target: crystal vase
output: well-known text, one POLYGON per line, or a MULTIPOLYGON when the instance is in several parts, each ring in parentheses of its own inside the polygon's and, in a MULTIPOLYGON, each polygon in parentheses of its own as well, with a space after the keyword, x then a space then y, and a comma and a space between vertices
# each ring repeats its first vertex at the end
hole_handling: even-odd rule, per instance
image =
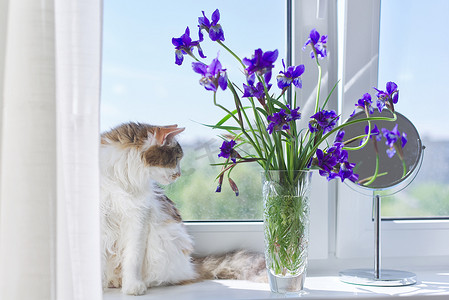
POLYGON ((308 254, 309 230, 309 196, 312 171, 287 171, 271 170, 263 173, 264 224, 265 251, 266 265, 271 291, 278 293, 297 293, 303 290, 306 273, 308 254))

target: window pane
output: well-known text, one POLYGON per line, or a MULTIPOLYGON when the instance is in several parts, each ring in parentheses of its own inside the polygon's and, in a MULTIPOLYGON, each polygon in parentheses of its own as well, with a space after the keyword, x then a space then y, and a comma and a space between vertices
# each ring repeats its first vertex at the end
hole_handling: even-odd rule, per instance
POLYGON ((449 2, 445 0, 431 0, 427 1, 415 0, 406 1, 398 0, 382 1, 381 10, 379 71, 379 86, 384 87, 387 81, 395 81, 398 85, 400 92, 399 104, 394 107, 413 122, 420 133, 424 145, 426 146, 422 168, 415 180, 407 189, 393 197, 386 197, 383 203, 383 216, 390 217, 418 217, 449 216, 449 133, 447 123, 447 89, 449 62, 448 56, 443 54, 449 46, 449 41, 445 38, 449 32, 449 20, 446 15, 449 10, 449 2))
MULTIPOLYGON (((215 193, 216 183, 215 178, 219 171, 219 167, 211 167, 210 163, 222 162, 217 156, 221 142, 216 136, 220 133, 200 124, 214 124, 224 116, 223 111, 213 105, 213 95, 198 84, 200 76, 191 70, 192 59, 186 55, 182 66, 175 65, 175 52, 171 41, 172 37, 180 37, 189 25, 192 40, 198 40, 198 20, 203 9, 208 19, 217 7, 220 11, 220 22, 225 34, 225 44, 241 57, 251 57, 255 49, 260 48, 264 51, 278 49, 280 54, 273 74, 277 74, 282 67, 281 58, 285 57, 285 7, 282 1, 257 0, 247 1, 173 1, 167 2, 144 0, 104 0, 103 56, 103 74, 101 113, 101 131, 107 130, 123 122, 134 121, 158 125, 176 124, 186 128, 179 140, 186 154, 182 162, 183 175, 178 181, 166 188, 167 193, 179 206, 184 220, 239 219, 260 219, 262 215, 260 172, 257 166, 237 168, 232 174, 240 189, 240 195, 236 198, 225 181, 221 193, 215 193)), ((233 57, 206 37, 202 47, 207 57, 204 62, 208 64, 218 55, 231 80, 241 87, 244 80, 240 67, 233 57)), ((217 92, 218 102, 230 108, 233 100, 230 91, 217 92)))

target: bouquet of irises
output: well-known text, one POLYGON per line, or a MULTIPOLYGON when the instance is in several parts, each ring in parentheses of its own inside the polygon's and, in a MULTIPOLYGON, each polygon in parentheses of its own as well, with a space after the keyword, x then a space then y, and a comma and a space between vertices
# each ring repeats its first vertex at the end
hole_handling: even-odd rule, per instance
POLYGON ((385 91, 376 89, 376 107, 381 112, 385 109, 391 112, 380 116, 374 116, 374 104, 369 92, 356 101, 354 113, 362 110, 363 118, 351 118, 339 126, 340 114, 325 108, 338 83, 335 84, 326 98, 321 99, 322 68, 319 62, 327 57, 327 35, 322 35, 315 29, 311 30, 302 50, 309 49, 311 58, 319 69, 314 112, 305 128, 300 128, 301 111, 296 102, 296 91, 302 87, 301 77, 305 71, 305 65, 286 66, 282 59, 283 70, 276 77, 276 84, 279 89, 278 95, 274 92, 272 72, 279 54, 277 50, 271 51, 255 50, 253 55, 242 59, 225 45, 224 31, 220 23, 220 14, 217 8, 209 19, 204 12, 198 19, 198 40, 192 40, 189 28, 178 38, 173 38, 172 42, 175 47, 175 63, 181 65, 186 55, 193 58, 192 69, 200 75, 200 84, 213 93, 213 103, 224 112, 224 116, 215 124, 209 126, 224 132, 221 136, 224 140, 218 156, 224 159, 218 177, 217 193, 221 191, 223 179, 226 175, 234 194, 240 194, 237 185, 230 176, 233 169, 241 164, 257 162, 265 171, 263 188, 264 208, 264 229, 266 249, 265 254, 270 276, 289 278, 303 276, 307 262, 309 194, 310 170, 318 169, 320 174, 330 180, 338 178, 369 186, 376 178, 383 175, 377 162, 372 176, 360 179, 355 172, 356 164, 348 161, 349 151, 356 151, 366 146, 371 140, 377 150, 377 144, 384 136, 387 146, 387 153, 390 158, 396 153, 403 162, 404 176, 406 171, 402 149, 407 141, 405 134, 399 132, 397 126, 391 131, 384 129, 379 130, 373 121, 395 121, 394 105, 398 100, 398 88, 394 82, 388 82, 385 91), (217 56, 207 65, 201 45, 205 33, 233 56, 241 67, 246 82, 241 87, 233 82, 217 56), (344 127, 361 122, 366 123, 365 134, 345 139, 344 127), (233 100, 231 109, 220 103, 217 94, 221 95, 221 90, 230 90, 233 100), (295 89, 293 100, 288 100, 287 90, 295 89), (194 55, 195 47, 199 57, 194 55))
MULTIPOLYGON (((296 92, 290 104, 286 99, 287 90, 302 87, 301 75, 305 72, 305 65, 286 66, 282 59, 283 69, 276 77, 276 85, 279 90, 278 96, 273 90, 272 70, 278 57, 278 50, 271 51, 255 50, 253 56, 242 59, 225 45, 224 31, 220 23, 220 14, 217 8, 209 19, 204 12, 198 19, 198 40, 192 40, 188 26, 180 38, 173 38, 172 42, 175 47, 175 63, 181 65, 186 55, 193 57, 192 70, 201 75, 199 83, 207 90, 213 92, 213 103, 225 112, 224 117, 211 127, 222 130, 226 133, 218 156, 223 158, 222 168, 217 177, 218 183, 217 192, 221 191, 224 176, 227 175, 231 187, 238 196, 238 188, 230 175, 235 166, 255 161, 265 170, 285 170, 291 174, 292 181, 297 170, 318 169, 320 174, 330 180, 338 178, 355 182, 360 181, 354 170, 356 164, 348 161, 348 151, 361 149, 371 140, 376 142, 384 136, 389 146, 388 156, 402 153, 401 148, 406 144, 406 135, 399 132, 397 128, 391 131, 384 129, 380 130, 370 122, 377 120, 395 121, 394 105, 398 100, 398 88, 394 82, 388 82, 385 91, 376 89, 376 106, 379 111, 386 109, 391 112, 391 117, 373 117, 374 104, 369 93, 364 94, 355 104, 356 108, 365 112, 366 117, 338 125, 340 117, 335 111, 326 109, 327 102, 339 82, 335 84, 326 98, 321 99, 321 68, 320 61, 327 57, 327 35, 322 35, 313 28, 302 50, 309 48, 311 59, 315 62, 318 69, 318 78, 315 109, 306 128, 298 128, 298 120, 302 118, 300 108, 296 103, 296 92), (234 84, 219 60, 218 55, 208 64, 203 61, 206 57, 201 47, 205 33, 234 57, 242 68, 246 83, 241 86, 234 84), (358 146, 347 146, 352 141, 344 141, 344 127, 359 122, 367 122, 366 134, 358 137, 360 141, 358 146), (230 90, 233 97, 233 108, 228 108, 220 104, 217 95, 220 90, 230 90), (252 151, 246 151, 244 145, 249 145, 252 151), (331 144, 328 140, 334 134, 335 138, 331 144), (195 56, 195 47, 200 57, 195 56)), ((364 178, 362 182, 366 184, 373 181, 374 177, 364 178)))

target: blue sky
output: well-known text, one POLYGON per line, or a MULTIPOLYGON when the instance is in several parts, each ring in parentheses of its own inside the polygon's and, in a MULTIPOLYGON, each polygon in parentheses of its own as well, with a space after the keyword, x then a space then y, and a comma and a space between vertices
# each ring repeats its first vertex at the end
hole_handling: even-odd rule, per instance
POLYGON ((428 0, 424 1, 416 0, 386 0, 381 3, 381 27, 379 75, 379 85, 384 88, 387 81, 397 82, 400 92, 399 102, 396 108, 413 122, 422 136, 434 139, 449 139, 449 127, 446 122, 448 113, 449 56, 447 54, 449 46, 449 19, 447 15, 449 11, 449 0, 428 0))
MULTIPOLYGON (((101 129, 106 130, 122 122, 137 121, 158 125, 177 124, 188 128, 181 138, 194 139, 196 135, 213 136, 217 133, 197 123, 199 122, 212 124, 218 121, 225 114, 213 105, 212 93, 206 90, 198 84, 200 76, 192 71, 190 58, 186 57, 182 66, 174 65, 174 47, 171 42, 172 37, 180 37, 184 32, 187 25, 190 29, 193 40, 198 39, 198 19, 203 9, 208 19, 216 8, 220 9, 222 26, 225 33, 225 44, 242 57, 251 57, 255 49, 260 48, 265 51, 279 49, 280 53, 278 65, 280 69, 280 59, 284 57, 285 30, 284 1, 255 0, 235 1, 170 1, 166 2, 142 0, 127 1, 123 0, 104 0, 103 72, 101 129), (167 10, 167 4, 172 4, 167 10)), ((230 78, 237 82, 243 82, 244 77, 240 73, 241 68, 227 52, 213 43, 207 41, 201 45, 207 57, 204 61, 209 64, 212 59, 216 57, 218 52, 224 68, 228 68, 230 78)), ((232 99, 229 91, 218 93, 219 101, 225 104, 232 99)))
MULTIPOLYGON (((191 61, 187 56, 182 66, 174 65, 174 48, 171 42, 171 37, 179 37, 189 25, 193 39, 197 39, 197 20, 203 9, 208 17, 219 7, 226 39, 225 43, 242 57, 250 57, 256 48, 267 50, 279 49, 280 55, 277 64, 277 71, 282 66, 280 61, 284 56, 285 6, 282 0, 252 0, 194 1, 104 0, 103 78, 101 110, 101 129, 106 130, 122 122, 137 121, 160 125, 176 123, 187 128, 182 138, 194 139, 197 135, 214 137, 215 133, 197 122, 213 124, 224 114, 212 104, 212 94, 198 84, 199 76, 191 70, 191 61)), ((449 139, 448 127, 445 123, 447 111, 447 92, 449 61, 448 50, 449 12, 449 0, 387 0, 382 2, 379 83, 380 88, 384 88, 387 81, 394 81, 399 85, 400 99, 397 109, 409 118, 416 125, 422 136, 438 139, 449 139)), ((224 67, 231 71, 228 76, 236 82, 243 82, 239 67, 226 51, 209 42, 204 42, 203 49, 207 55, 206 64, 216 57, 218 51, 224 67)), ((229 92, 218 92, 219 102, 226 104, 233 100, 229 92)))

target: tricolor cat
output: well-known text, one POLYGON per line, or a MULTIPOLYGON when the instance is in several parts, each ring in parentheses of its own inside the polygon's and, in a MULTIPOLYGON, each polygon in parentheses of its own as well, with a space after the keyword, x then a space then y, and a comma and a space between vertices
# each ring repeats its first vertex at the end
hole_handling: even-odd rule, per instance
POLYGON ((193 243, 174 204, 164 193, 159 184, 166 185, 176 180, 181 175, 180 162, 184 152, 175 137, 185 129, 174 126, 155 126, 138 123, 126 123, 102 134, 100 150, 101 194, 100 206, 101 214, 103 287, 121 287, 124 294, 143 295, 148 287, 186 282, 210 278, 243 279, 264 278, 265 265, 262 255, 251 255, 245 252, 237 252, 227 256, 202 258, 193 263, 191 256, 193 249, 193 243), (240 266, 252 266, 244 271, 240 266))

